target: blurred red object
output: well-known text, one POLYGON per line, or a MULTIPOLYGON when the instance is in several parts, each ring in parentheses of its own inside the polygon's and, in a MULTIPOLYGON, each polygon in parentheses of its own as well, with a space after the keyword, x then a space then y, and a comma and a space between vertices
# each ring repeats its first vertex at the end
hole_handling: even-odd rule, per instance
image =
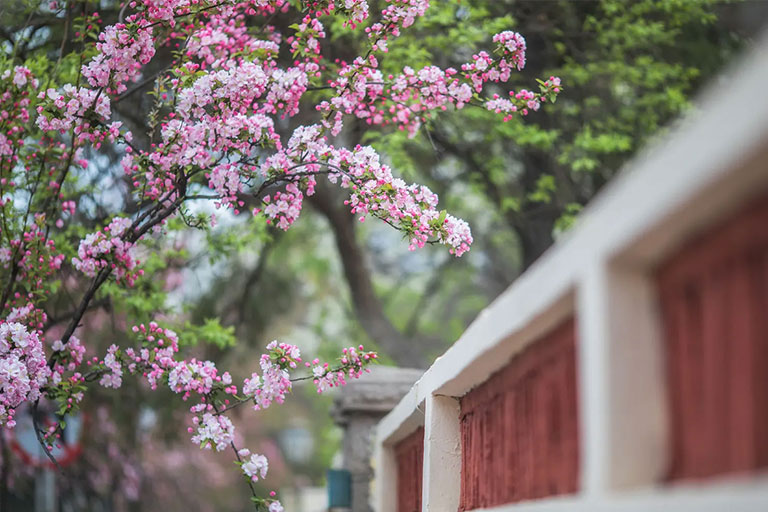
POLYGON ((671 426, 669 480, 706 477, 718 474, 753 471, 768 466, 768 196, 763 196, 728 220, 688 244, 661 266, 657 274, 666 343, 667 372, 671 426))
POLYGON ((394 449, 397 463, 397 494, 398 512, 422 512, 422 483, 424 444, 424 428, 420 426, 417 430, 396 444, 394 449))

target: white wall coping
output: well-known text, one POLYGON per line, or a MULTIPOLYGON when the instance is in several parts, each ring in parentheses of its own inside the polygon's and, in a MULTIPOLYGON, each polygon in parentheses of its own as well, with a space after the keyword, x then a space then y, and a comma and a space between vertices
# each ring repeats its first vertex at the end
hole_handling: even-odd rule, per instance
POLYGON ((618 510, 622 512, 667 512, 676 511, 721 512, 728 510, 740 512, 765 512, 768 501, 768 477, 764 475, 758 477, 732 478, 712 482, 700 483, 690 482, 680 485, 667 486, 635 492, 614 494, 596 499, 581 495, 560 496, 540 500, 519 502, 490 508, 476 509, 472 512, 610 512, 618 510))
POLYGON ((623 170, 582 213, 576 226, 478 316, 453 346, 435 361, 398 405, 377 426, 377 443, 390 444, 416 429, 422 413, 419 408, 430 395, 461 396, 502 366, 520 349, 573 312, 574 294, 587 269, 594 268, 596 263, 612 263, 649 268, 710 223, 768 189, 768 103, 762 94, 768 81, 768 40, 767 36, 736 68, 727 73, 702 96, 695 109, 671 133, 668 138, 645 151, 623 170))

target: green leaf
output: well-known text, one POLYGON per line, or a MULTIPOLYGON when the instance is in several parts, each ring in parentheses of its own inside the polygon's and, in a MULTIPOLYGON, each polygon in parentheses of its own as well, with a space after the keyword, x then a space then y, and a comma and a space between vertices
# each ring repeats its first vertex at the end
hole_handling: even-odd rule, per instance
POLYGON ((237 341, 235 334, 235 328, 232 326, 225 327, 221 325, 219 318, 207 318, 202 325, 191 324, 188 320, 185 324, 179 335, 181 345, 193 346, 201 343, 210 344, 222 349, 234 346, 237 341))

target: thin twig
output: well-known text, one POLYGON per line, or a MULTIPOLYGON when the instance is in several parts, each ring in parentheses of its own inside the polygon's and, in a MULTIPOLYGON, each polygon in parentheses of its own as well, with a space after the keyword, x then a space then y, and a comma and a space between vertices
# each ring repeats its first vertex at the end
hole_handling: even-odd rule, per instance
POLYGON ((39 424, 38 414, 39 400, 34 402, 32 417, 33 422, 33 426, 37 439, 44 451, 47 456, 52 463, 59 472, 64 472, 58 462, 53 455, 42 436, 42 430, 39 424))

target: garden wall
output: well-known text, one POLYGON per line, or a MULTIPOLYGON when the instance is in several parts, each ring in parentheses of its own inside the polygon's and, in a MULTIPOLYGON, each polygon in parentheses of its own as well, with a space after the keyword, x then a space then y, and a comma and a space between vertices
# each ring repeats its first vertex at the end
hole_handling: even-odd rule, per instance
POLYGON ((758 93, 768 81, 768 39, 727 76, 728 96, 740 101, 725 101, 722 84, 705 96, 694 114, 630 166, 584 211, 577 226, 481 314, 456 343, 433 364, 397 406, 378 424, 375 445, 375 511, 398 512, 398 479, 421 472, 421 511, 441 512, 479 510, 532 512, 615 511, 766 512, 768 505, 768 103, 758 93), (395 456, 400 442, 420 438, 423 430, 422 457, 415 460, 395 456))

